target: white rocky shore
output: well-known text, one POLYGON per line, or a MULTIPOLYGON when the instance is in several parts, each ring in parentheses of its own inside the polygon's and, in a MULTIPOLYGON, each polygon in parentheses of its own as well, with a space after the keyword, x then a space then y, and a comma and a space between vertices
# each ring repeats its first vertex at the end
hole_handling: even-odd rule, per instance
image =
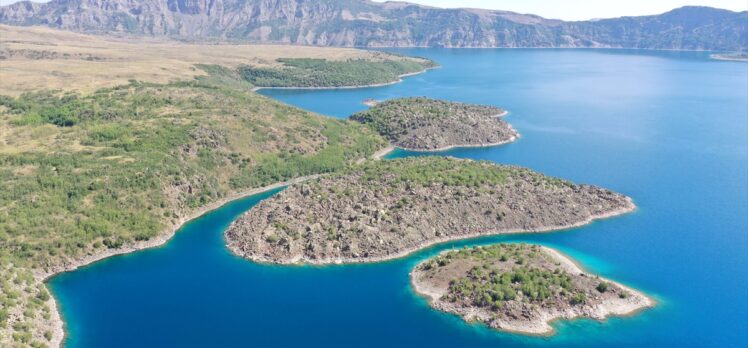
POLYGON ((446 251, 417 265, 411 273, 411 282, 416 293, 426 297, 433 308, 460 316, 465 320, 481 322, 496 330, 532 335, 550 335, 555 332, 551 325, 554 321, 587 318, 602 320, 612 316, 627 316, 655 305, 655 301, 640 292, 613 281, 595 276, 584 271, 569 258, 554 250, 546 247, 522 245, 509 245, 514 248, 525 249, 519 253, 524 260, 522 265, 517 265, 516 250, 509 250, 506 244, 455 251, 446 251), (513 281, 508 285, 501 285, 499 280, 504 273, 516 274, 519 269, 533 269, 546 272, 545 276, 552 274, 553 279, 569 279, 568 284, 565 288, 544 279, 537 283, 547 283, 547 298, 532 298, 521 289, 529 285, 513 281), (500 293, 499 297, 506 296, 493 303, 489 300, 484 303, 479 296, 487 296, 495 298, 494 289, 500 293), (476 295, 477 287, 471 288, 475 283, 484 285, 486 290, 476 295), (514 297, 506 295, 506 288, 515 289, 514 297), (470 284, 467 291, 460 288, 461 284, 470 284), (505 249, 504 253, 495 251, 505 249))

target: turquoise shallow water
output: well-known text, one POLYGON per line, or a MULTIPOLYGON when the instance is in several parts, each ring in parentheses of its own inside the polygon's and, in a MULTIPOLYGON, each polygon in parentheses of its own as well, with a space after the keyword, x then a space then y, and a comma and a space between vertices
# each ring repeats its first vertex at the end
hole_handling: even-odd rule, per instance
MULTIPOLYGON (((517 143, 496 148, 456 149, 441 154, 528 166, 542 172, 580 182, 598 184, 632 196, 640 208, 635 213, 572 230, 547 234, 484 238, 436 246, 406 258, 380 264, 321 267, 281 267, 255 264, 232 256, 224 247, 222 232, 231 221, 270 193, 237 201, 188 224, 164 247, 113 258, 52 278, 50 285, 61 306, 69 330, 68 347, 343 346, 377 347, 390 346, 479 347, 516 346, 744 346, 748 341, 748 92, 748 64, 709 61, 706 53, 655 52, 608 50, 459 50, 417 49, 400 52, 435 58, 443 67, 392 86, 368 89, 325 91, 261 91, 265 95, 330 116, 343 117, 366 107, 360 104, 366 98, 385 99, 403 96, 425 96, 506 107, 511 113, 507 118, 523 136, 517 143), (660 301, 656 308, 634 316, 600 322, 585 320, 557 323, 558 334, 550 338, 526 337, 495 332, 478 325, 465 324, 457 317, 433 311, 409 287, 408 272, 415 263, 446 248, 499 241, 537 242, 557 248, 574 257, 588 269, 643 290, 660 301)), ((398 150, 389 157, 421 155, 398 150)))

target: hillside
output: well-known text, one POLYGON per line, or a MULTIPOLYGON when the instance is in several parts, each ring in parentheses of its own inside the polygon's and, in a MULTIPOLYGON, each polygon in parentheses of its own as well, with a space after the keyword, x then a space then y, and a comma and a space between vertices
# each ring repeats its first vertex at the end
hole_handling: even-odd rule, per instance
POLYGON ((510 12, 472 9, 441 9, 400 2, 377 3, 367 0, 131 0, 53 0, 45 4, 22 2, 0 8, 0 23, 19 25, 40 25, 91 33, 114 33, 178 38, 189 40, 229 40, 270 43, 284 43, 327 46, 386 47, 598 47, 735 51, 741 48, 748 48, 748 12, 735 12, 705 7, 684 7, 661 15, 574 22, 566 22, 510 12))
POLYGON ((53 309, 48 303, 49 297, 41 282, 44 276, 108 254, 161 243, 177 227, 197 211, 240 193, 294 178, 338 170, 359 159, 367 157, 386 143, 365 127, 355 123, 325 118, 274 102, 253 93, 204 83, 133 84, 98 91, 90 95, 34 93, 15 98, 0 97, 0 255, 3 288, 0 295, 0 345, 10 342, 10 327, 17 342, 45 341, 46 330, 53 339, 53 309))
POLYGON ((333 87, 344 85, 364 85, 399 81, 399 74, 420 72, 435 65, 431 60, 348 48, 327 48, 300 46, 229 44, 186 44, 163 39, 147 38, 128 39, 96 36, 40 27, 24 27, 0 25, 0 78, 0 95, 17 96, 24 92, 46 89, 90 93, 102 88, 109 88, 128 83, 132 80, 154 83, 165 83, 207 77, 209 73, 197 66, 208 64, 223 67, 240 76, 223 82, 234 83, 237 78, 253 84, 234 85, 239 88, 246 88, 278 86, 333 87), (315 72, 320 66, 328 67, 315 72))
POLYGON ((386 146, 386 141, 368 127, 355 122, 324 117, 276 102, 251 91, 255 86, 242 73, 248 69, 259 68, 278 73, 296 81, 305 71, 288 70, 287 61, 325 62, 341 69, 318 74, 310 84, 323 87, 330 83, 352 84, 396 81, 397 73, 421 71, 431 61, 352 49, 242 45, 194 45, 158 40, 133 41, 89 36, 45 28, 0 27, 0 187, 0 347, 57 346, 63 338, 63 327, 54 301, 43 282, 48 276, 109 256, 164 243, 182 223, 222 203, 273 184, 343 170, 386 146), (362 64, 380 67, 376 76, 355 69, 362 64))

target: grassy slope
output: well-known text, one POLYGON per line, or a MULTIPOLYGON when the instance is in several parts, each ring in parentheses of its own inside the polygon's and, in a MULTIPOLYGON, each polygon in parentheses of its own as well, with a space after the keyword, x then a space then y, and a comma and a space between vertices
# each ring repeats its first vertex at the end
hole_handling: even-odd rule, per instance
POLYGON ((206 66, 211 75, 189 83, 153 84, 134 83, 85 95, 42 92, 0 99, 0 204, 0 262, 2 289, 0 293, 0 345, 43 345, 51 338, 49 296, 37 275, 90 254, 156 237, 168 226, 199 208, 233 193, 304 175, 339 170, 387 145, 383 139, 364 126, 351 122, 320 117, 273 101, 248 91, 252 86, 236 77, 230 69, 206 66))
POLYGON ((43 346, 59 340, 49 295, 41 281, 43 276, 95 254, 150 241, 199 209, 233 194, 295 177, 338 170, 386 145, 385 141, 366 127, 350 122, 319 117, 248 92, 254 87, 239 71, 251 67, 268 69, 317 86, 367 84, 396 81, 398 74, 420 71, 434 63, 421 59, 353 49, 255 45, 203 45, 144 39, 134 42, 119 38, 99 37, 37 27, 0 26, 0 225, 0 346, 43 346), (313 73, 308 66, 289 75, 284 63, 320 61, 337 68, 313 73), (361 65, 378 67, 378 74, 362 73, 361 65))
POLYGON ((101 88, 110 88, 124 84, 131 80, 158 83, 168 83, 206 75, 205 71, 195 68, 196 64, 214 64, 235 69, 241 67, 271 69, 284 68, 284 61, 323 61, 342 70, 338 71, 327 70, 320 74, 307 71, 304 76, 314 75, 317 80, 324 80, 346 71, 359 73, 346 75, 349 84, 368 84, 394 81, 398 79, 383 81, 381 76, 373 74, 362 74, 359 68, 363 65, 377 66, 379 75, 394 76, 398 73, 416 72, 434 63, 427 60, 407 57, 380 52, 343 48, 328 48, 301 46, 231 44, 195 44, 140 38, 136 41, 102 36, 94 36, 38 27, 17 27, 0 25, 0 95, 17 96, 24 92, 53 89, 91 93, 101 88), (411 66, 405 71, 392 71, 400 66, 411 66), (362 76, 369 77, 364 80, 353 80, 362 76), (360 64, 351 65, 349 60, 360 64))

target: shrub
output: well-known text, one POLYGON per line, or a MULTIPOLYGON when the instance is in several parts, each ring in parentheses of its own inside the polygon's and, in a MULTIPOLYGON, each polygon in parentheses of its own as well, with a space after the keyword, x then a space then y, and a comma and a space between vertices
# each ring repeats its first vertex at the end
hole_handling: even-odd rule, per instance
POLYGON ((574 294, 570 300, 570 303, 573 305, 577 305, 582 304, 586 302, 586 296, 582 293, 581 292, 579 293, 574 294))
POLYGON ((48 292, 44 289, 40 289, 36 296, 36 298, 44 302, 48 301, 50 298, 50 296, 48 292))
POLYGON ((4 309, 0 309, 0 327, 6 327, 7 323, 7 319, 9 318, 9 314, 8 311, 4 309))

